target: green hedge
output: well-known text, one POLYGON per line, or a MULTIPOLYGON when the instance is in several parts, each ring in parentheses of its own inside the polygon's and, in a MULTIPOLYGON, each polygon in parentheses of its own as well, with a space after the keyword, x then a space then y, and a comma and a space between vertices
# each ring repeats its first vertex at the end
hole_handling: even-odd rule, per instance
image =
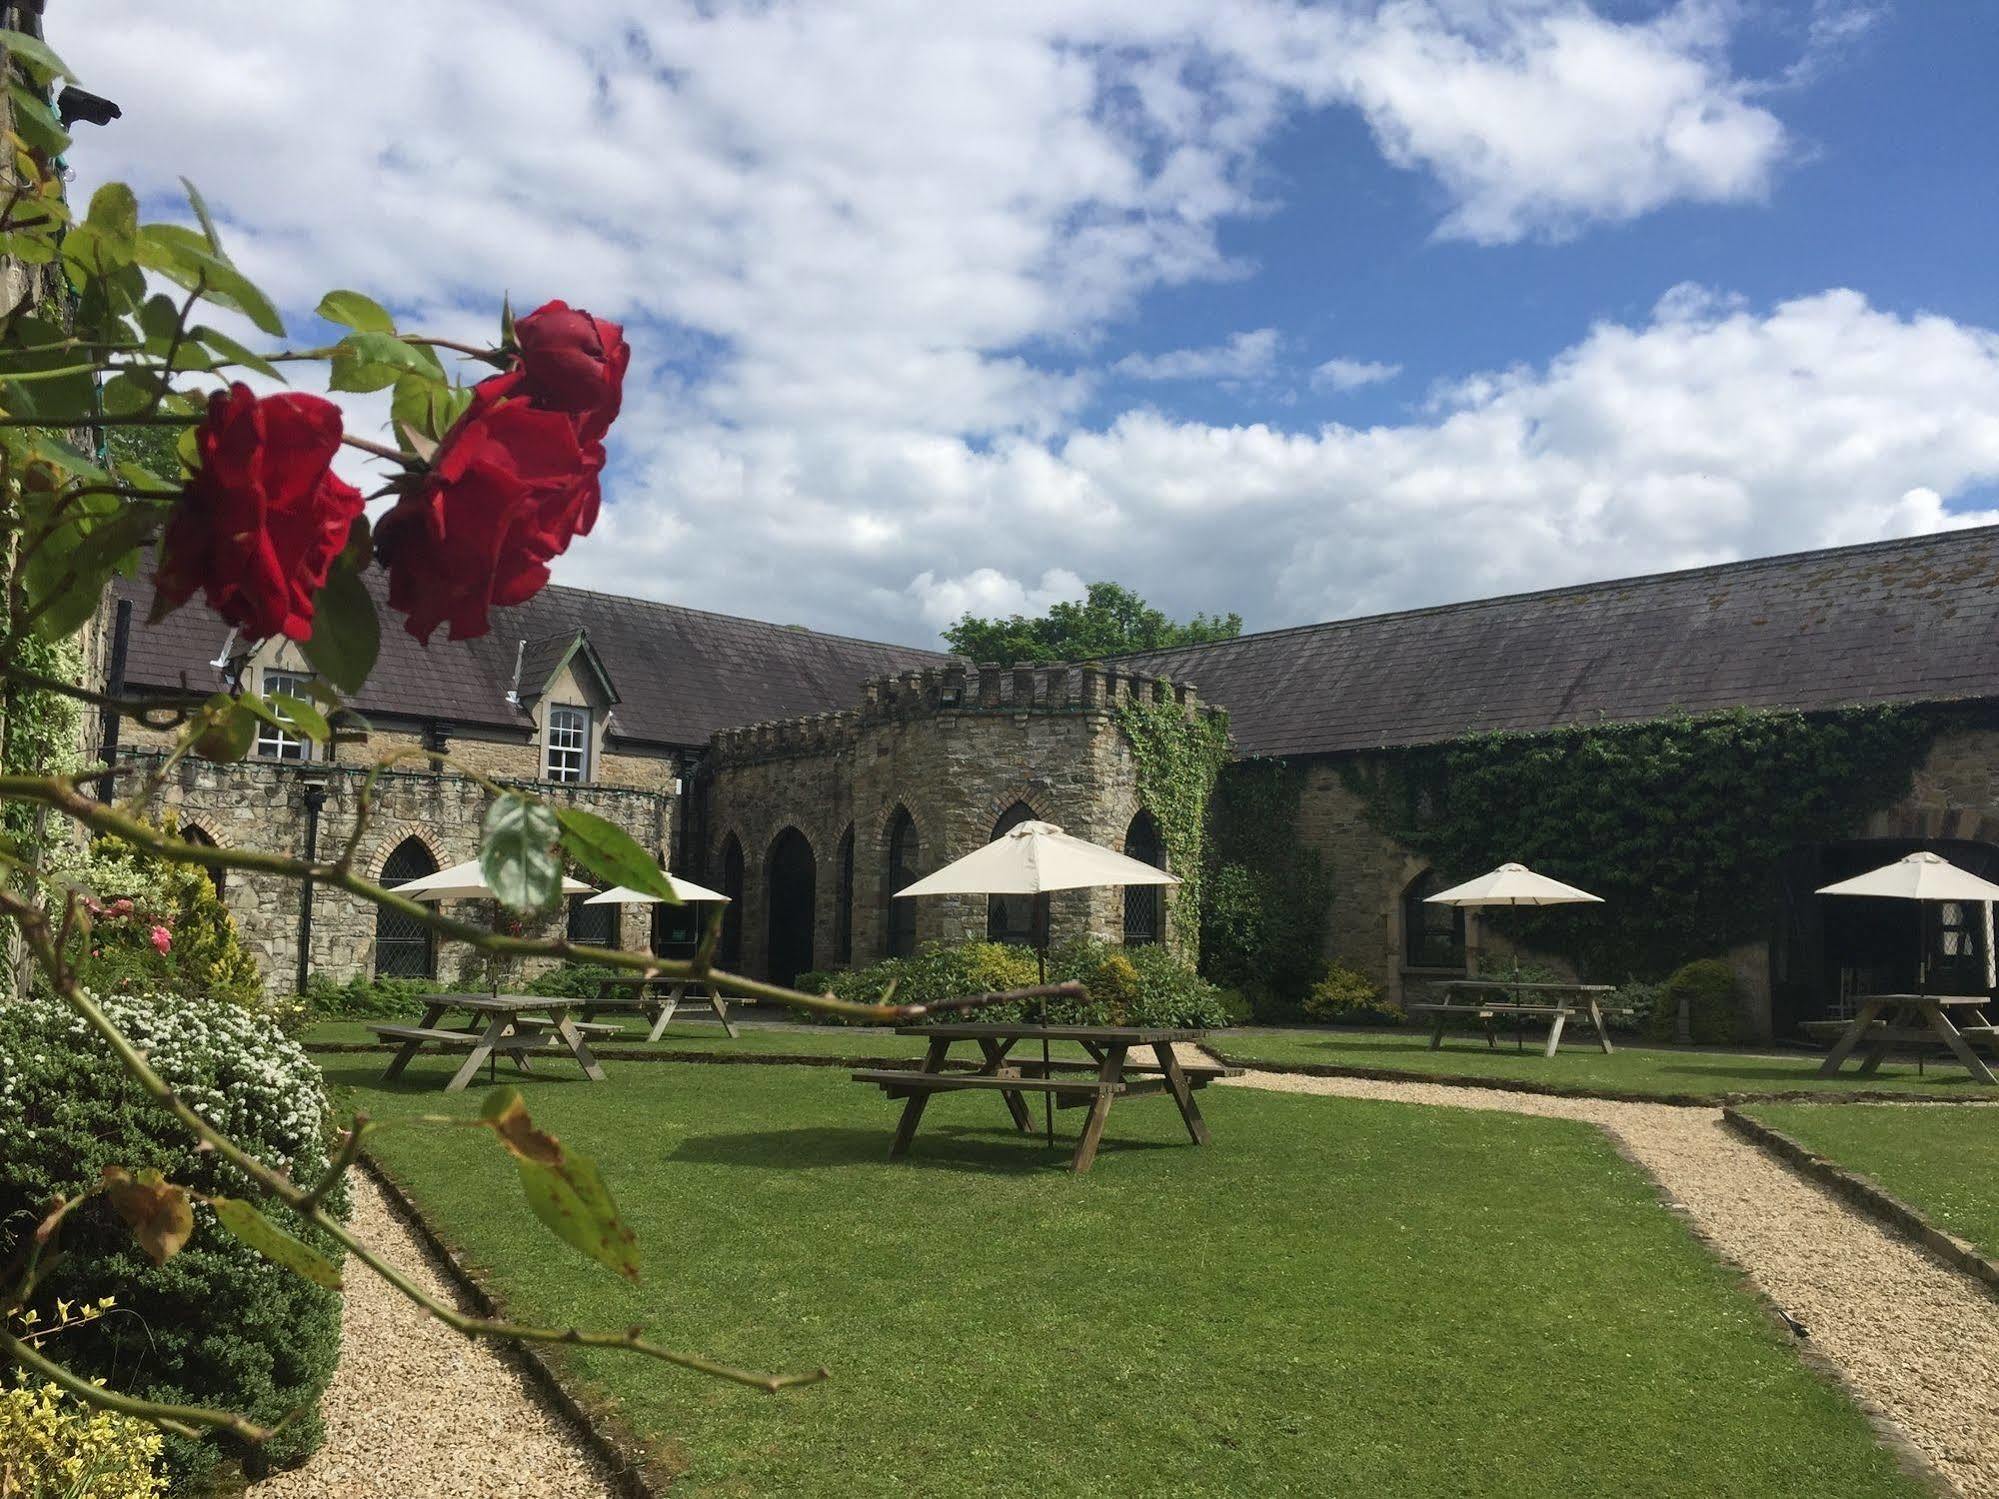
MULTIPOLYGON (((1131 947, 1091 940, 1067 944, 1048 954, 1048 981, 1078 980, 1089 990, 1089 999, 1050 1002, 1045 1010, 1052 1023, 1220 1027, 1230 1022, 1221 991, 1162 946, 1131 947)), ((856 1002, 877 1002, 887 995, 895 1002, 926 1003, 1030 986, 1038 981, 1037 961, 1031 949, 1008 944, 972 943, 950 946, 932 943, 909 958, 889 959, 862 969, 823 971, 801 976, 800 987, 856 1002)), ((1030 1007, 1023 1003, 984 1009, 979 1017, 1002 1022, 1027 1019, 1030 1007)))
MULTIPOLYGON (((63 1334, 59 1353, 70 1368, 149 1399, 225 1406, 266 1425, 290 1417, 248 1464, 287 1464, 304 1458, 323 1440, 318 1403, 340 1356, 340 1297, 269 1262, 220 1229, 208 1207, 195 1207, 195 1235, 177 1256, 155 1267, 100 1196, 76 1209, 61 1230, 65 1257, 40 1290, 43 1301, 117 1299, 116 1313, 63 1334)), ((146 1096, 72 1010, 54 1000, 34 999, 0 1008, 0 1263, 9 1259, 58 1195, 72 1196, 99 1181, 103 1167, 156 1168, 171 1180, 209 1195, 241 1195, 249 1184, 146 1096)), ((307 1183, 325 1170, 331 1118, 319 1074, 304 1052, 268 1021, 246 1010, 170 996, 105 995, 100 1004, 182 1097, 261 1160, 307 1183)), ((217 1465, 225 1455, 216 1442, 167 1435, 163 1452, 178 1493, 217 1465)), ((279 1226, 337 1260, 338 1247, 283 1208, 265 1209, 279 1226)))
POLYGON ((1698 1044, 1730 1043, 1738 1038, 1738 987, 1733 970, 1721 959, 1703 959, 1686 964, 1671 975, 1659 989, 1647 1021, 1648 1034, 1660 1040, 1675 1040, 1679 1010, 1683 1001, 1688 1008, 1692 1041, 1698 1044))

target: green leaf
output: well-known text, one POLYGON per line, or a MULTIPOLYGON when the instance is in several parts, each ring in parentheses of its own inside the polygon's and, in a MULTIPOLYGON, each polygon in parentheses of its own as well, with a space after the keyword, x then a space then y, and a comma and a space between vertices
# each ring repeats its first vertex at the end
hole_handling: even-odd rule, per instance
POLYGON ((214 253, 205 239, 180 225, 150 223, 139 228, 136 257, 138 264, 191 291, 199 287, 202 299, 244 314, 262 331, 275 337, 285 336, 282 320, 267 296, 236 269, 214 253))
POLYGON ((180 180, 203 233, 208 249, 213 256, 226 264, 231 263, 221 244, 220 238, 203 196, 189 178, 182 176, 180 180))
POLYGON ((565 1149, 556 1139, 533 1126, 517 1090, 506 1088, 493 1090, 482 1103, 481 1117, 515 1158, 524 1193, 535 1216, 561 1240, 631 1281, 640 1279, 636 1236, 621 1218, 593 1161, 565 1149))
POLYGON ((60 57, 42 40, 17 30, 0 28, 0 45, 13 57, 27 63, 46 80, 52 78, 61 78, 76 82, 76 75, 60 57))
POLYGON ((131 1174, 119 1166, 103 1167, 102 1182, 112 1206, 157 1266, 180 1251, 194 1230, 192 1210, 188 1195, 182 1187, 165 1181, 159 1170, 148 1168, 131 1174))
POLYGON ((123 506, 109 496, 94 496, 95 501, 111 500, 108 506, 73 504, 69 517, 27 555, 22 575, 30 605, 37 608, 48 605, 35 621, 36 633, 48 639, 66 639, 92 617, 112 573, 125 570, 126 561, 153 536, 161 515, 154 506, 123 506))
POLYGON ((223 1228, 259 1254, 307 1280, 331 1290, 342 1290, 343 1282, 340 1270, 312 1248, 278 1228, 253 1205, 240 1199, 215 1197, 206 1199, 223 1228))
POLYGON ((85 222, 107 236, 116 239, 130 249, 135 249, 138 226, 138 205, 136 197, 128 186, 119 182, 108 182, 93 192, 85 222))
POLYGON ((9 83, 8 93, 13 109, 15 131, 28 145, 50 157, 61 156, 71 143, 70 136, 40 90, 16 80, 9 83))
POLYGON ((336 290, 326 293, 316 308, 317 315, 328 321, 363 333, 395 334, 394 322, 389 313, 371 298, 353 290, 336 290))
POLYGON ((217 763, 235 763, 247 756, 256 736, 256 714, 241 701, 220 693, 212 695, 205 703, 202 711, 210 716, 212 722, 195 741, 192 751, 197 757, 217 763))
POLYGON ((392 334, 376 332, 358 332, 346 336, 336 345, 332 356, 329 389, 336 391, 372 391, 387 387, 406 375, 415 375, 441 382, 442 376, 422 351, 407 344, 392 334))
POLYGON ((323 745, 330 737, 330 729, 325 719, 315 707, 294 696, 278 692, 270 699, 279 713, 288 720, 293 731, 323 745))
MULTIPOLYGON (((312 637, 299 642, 300 649, 319 674, 345 694, 361 691, 374 667, 380 649, 380 625, 374 601, 359 573, 365 562, 365 551, 359 561, 344 553, 331 570, 326 584, 315 597, 312 637)), ((365 538, 365 519, 356 522, 365 538)))
POLYGON ((562 845, 580 864, 610 885, 620 885, 653 896, 669 904, 681 903, 655 860, 623 830, 600 816, 572 807, 557 807, 556 816, 562 827, 562 845))
POLYGON ((196 326, 190 330, 190 337, 212 351, 222 363, 241 365, 282 383, 285 379, 276 366, 232 338, 205 324, 196 326))
POLYGON ((498 796, 484 818, 479 859, 487 883, 502 906, 517 913, 540 912, 553 907, 561 892, 563 873, 558 847, 560 825, 553 811, 540 801, 513 791, 498 796))

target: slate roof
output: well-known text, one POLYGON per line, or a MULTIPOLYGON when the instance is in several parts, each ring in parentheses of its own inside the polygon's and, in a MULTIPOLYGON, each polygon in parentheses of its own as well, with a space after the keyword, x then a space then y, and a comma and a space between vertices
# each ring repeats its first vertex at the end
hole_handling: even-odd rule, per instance
POLYGON ((1137 668, 1195 684, 1204 699, 1227 707, 1239 749, 1246 755, 1299 756, 1431 743, 1477 731, 1525 731, 1738 707, 1817 710, 1860 704, 1999 698, 1999 526, 1747 561, 1289 629, 1128 658, 1137 668))
MULTIPOLYGON (((568 643, 583 628, 621 698, 612 716, 612 735, 617 740, 658 746, 699 747, 720 729, 853 707, 867 678, 940 664, 944 654, 585 590, 550 585, 525 605, 493 611, 493 630, 479 640, 451 643, 440 630, 426 650, 382 607, 383 645, 377 668, 354 705, 366 716, 432 718, 459 725, 525 726, 527 718, 506 704, 522 641, 568 643)), ((149 580, 120 581, 121 596, 134 599, 134 623, 127 661, 127 683, 134 687, 176 687, 183 671, 197 690, 215 687, 219 675, 209 664, 219 653, 229 630, 198 599, 152 628, 144 624, 153 599, 149 580)), ((367 575, 382 606, 380 572, 367 575)))

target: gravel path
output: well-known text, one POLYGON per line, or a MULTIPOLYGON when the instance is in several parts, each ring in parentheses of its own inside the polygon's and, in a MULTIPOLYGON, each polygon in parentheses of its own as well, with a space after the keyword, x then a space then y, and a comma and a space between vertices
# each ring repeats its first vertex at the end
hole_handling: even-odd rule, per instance
POLYGON ((1251 1071, 1225 1085, 1575 1119, 1606 1128, 1662 1185, 1723 1254, 1740 1265, 1772 1300, 1809 1330, 1811 1344, 1904 1431, 1919 1450, 1968 1496, 1999 1496, 1999 1304, 1975 1281, 1932 1260, 1723 1128, 1720 1110, 1554 1097, 1475 1088, 1251 1071))
MULTIPOLYGON (((267 1499, 498 1499, 498 1495, 590 1499, 614 1494, 601 1470, 529 1392, 518 1372, 487 1345, 467 1339, 425 1316, 377 1277, 357 1267, 349 1273, 343 1317, 344 1356, 323 1405, 327 1442, 305 1465, 252 1486, 250 1494, 267 1499)), ((358 1234, 439 1298, 453 1299, 451 1285, 370 1179, 354 1174, 354 1227, 358 1234)))

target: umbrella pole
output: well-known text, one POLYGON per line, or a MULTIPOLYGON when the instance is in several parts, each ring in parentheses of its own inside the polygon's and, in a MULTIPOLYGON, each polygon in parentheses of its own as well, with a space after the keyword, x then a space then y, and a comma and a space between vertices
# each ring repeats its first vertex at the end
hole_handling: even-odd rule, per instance
MULTIPOLYGON (((1044 994, 1039 1000, 1043 1033, 1041 1045, 1044 1066, 1043 1075, 1044 1084, 1050 1080, 1050 1048, 1046 1033, 1047 1021, 1047 1000, 1044 994)), ((1053 1148, 1054 1143, 1052 1119, 1052 1090, 1043 1089, 1046 1141, 1049 1148, 1053 1148)), ((1037 947, 1038 974, 1040 986, 1046 987, 1046 934, 1044 928, 1043 943, 1037 947)))

